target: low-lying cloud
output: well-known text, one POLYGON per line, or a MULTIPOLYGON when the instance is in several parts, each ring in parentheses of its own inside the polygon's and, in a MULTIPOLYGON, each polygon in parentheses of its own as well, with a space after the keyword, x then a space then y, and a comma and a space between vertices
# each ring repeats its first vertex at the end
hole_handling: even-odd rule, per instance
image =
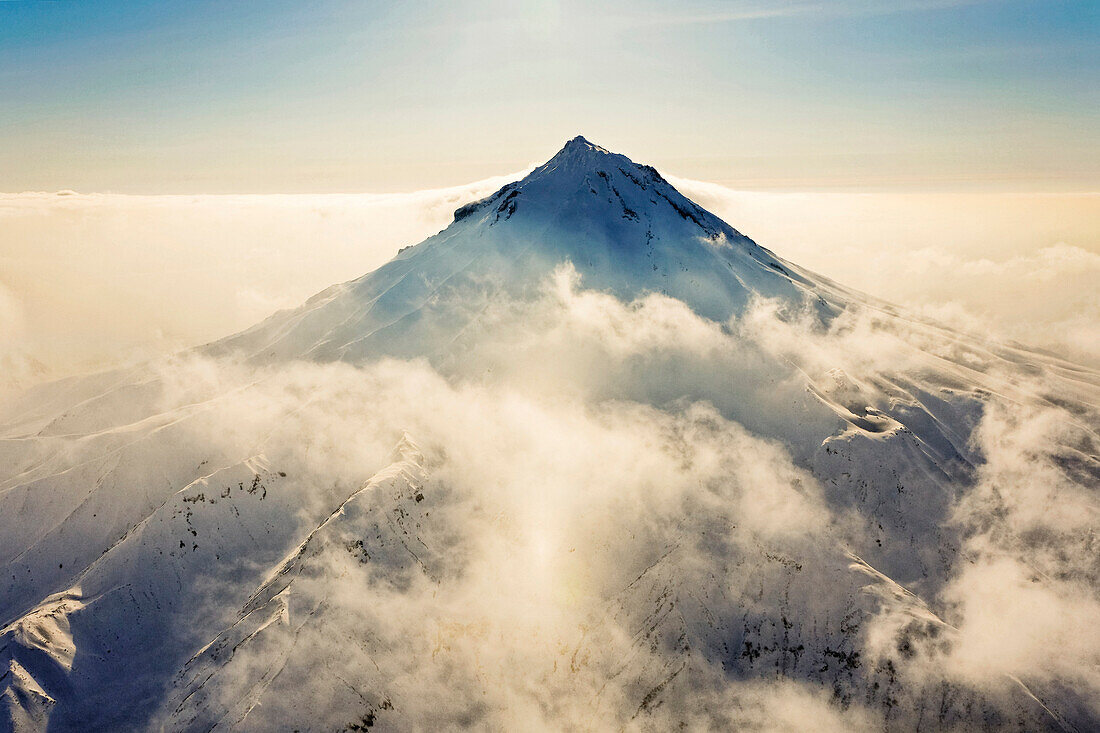
MULTIPOLYGON (((662 408, 634 399, 608 397, 608 386, 584 365, 600 345, 605 366, 627 383, 619 394, 642 394, 653 373, 642 366, 678 354, 707 361, 703 335, 732 340, 673 301, 657 297, 633 305, 579 289, 567 270, 549 284, 542 300, 513 312, 516 324, 497 323, 488 341, 503 333, 503 344, 480 344, 481 364, 508 358, 512 346, 551 361, 580 387, 566 391, 557 380, 526 380, 521 369, 446 375, 424 362, 386 361, 363 366, 295 364, 254 369, 237 364, 187 358, 164 373, 171 383, 164 405, 190 403, 204 393, 235 394, 221 401, 196 434, 256 450, 308 486, 344 485, 380 462, 396 436, 407 430, 428 454, 432 474, 422 489, 426 511, 409 539, 425 572, 400 552, 393 561, 363 533, 367 564, 350 554, 342 534, 327 553, 309 552, 314 570, 298 574, 289 593, 288 625, 265 628, 262 646, 237 648, 231 666, 203 685, 213 710, 231 709, 252 690, 271 649, 293 650, 273 692, 249 713, 250 726, 295 718, 294 700, 307 694, 326 725, 339 728, 363 704, 391 725, 414 727, 451 724, 535 730, 663 727, 684 719, 697 726, 774 732, 813 725, 825 731, 864 727, 876 717, 861 706, 835 707, 821 688, 792 680, 730 683, 720 658, 678 647, 675 624, 649 629, 671 594, 692 644, 713 642, 697 614, 713 614, 722 626, 770 614, 773 598, 751 600, 757 585, 780 588, 786 581, 791 610, 846 602, 842 589, 822 594, 814 548, 835 546, 827 531, 832 517, 816 481, 779 442, 755 436, 704 401, 684 401, 662 408), (363 691, 365 703, 333 683, 333 674, 363 691), (689 593, 713 594, 699 611, 689 593), (797 562, 805 563, 805 581, 792 577, 797 562), (661 705, 639 708, 647 694, 661 705), (613 331, 620 339, 606 344, 601 336, 613 331), (664 678, 684 664, 683 677, 664 678), (562 337, 580 326, 576 342, 562 337), (521 325, 528 339, 513 340, 521 325)), ((295 497, 305 529, 330 512, 332 498, 323 491, 295 497)), ((392 514, 384 491, 379 494, 380 515, 392 514)))
MULTIPOLYGON (((827 327, 762 301, 728 325, 708 322, 670 298, 652 294, 629 304, 584 288, 570 268, 562 268, 534 301, 498 304, 461 363, 387 360, 359 366, 294 363, 261 367, 189 357, 165 367, 162 410, 219 397, 190 439, 265 458, 298 479, 299 536, 331 513, 334 501, 369 476, 405 430, 422 446, 432 470, 411 541, 417 559, 377 549, 355 524, 326 547, 288 591, 286 622, 266 627, 260 647, 246 646, 203 687, 214 713, 248 700, 273 648, 292 660, 249 716, 250 724, 290 720, 297 695, 308 694, 328 725, 347 725, 352 708, 399 726, 463 724, 534 729, 622 727, 658 730, 674 724, 762 731, 872 729, 889 716, 902 727, 927 714, 964 729, 1004 716, 1045 715, 1034 699, 1087 702, 1100 688, 1094 670, 1100 637, 1087 622, 1097 611, 1092 525, 1096 512, 1092 416, 1042 403, 1058 384, 1055 373, 1014 372, 978 348, 955 343, 929 362, 923 347, 934 339, 924 327, 877 314, 853 313, 827 327), (861 392, 850 405, 890 404, 877 385, 954 360, 984 376, 970 388, 992 391, 970 443, 981 463, 944 520, 958 529, 962 545, 942 583, 928 585, 924 601, 848 555, 851 548, 875 549, 848 504, 831 502, 803 452, 851 426, 810 395, 790 422, 763 416, 787 409, 807 386, 842 369, 861 392), (356 536, 372 561, 357 559, 356 536)), ((881 461, 897 469, 907 459, 888 435, 871 431, 881 461)), ((379 491, 379 514, 402 515, 379 491)), ((885 498, 895 487, 875 484, 867 490, 885 498)))
POLYGON ((948 193, 773 193, 734 191, 719 185, 671 177, 670 181, 686 194, 780 256, 846 285, 964 330, 1050 349, 1072 360, 1100 365, 1100 294, 1094 286, 1100 275, 1100 194, 948 193))

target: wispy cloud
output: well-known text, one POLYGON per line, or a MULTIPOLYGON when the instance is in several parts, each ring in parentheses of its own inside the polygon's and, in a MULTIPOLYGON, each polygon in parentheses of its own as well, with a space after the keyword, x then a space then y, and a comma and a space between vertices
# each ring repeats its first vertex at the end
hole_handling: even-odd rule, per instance
POLYGON ((757 4, 735 3, 733 7, 719 10, 703 11, 638 13, 620 17, 622 21, 634 25, 668 26, 714 24, 796 17, 846 17, 875 16, 945 10, 1000 1, 996 0, 911 0, 895 2, 881 2, 857 0, 835 0, 831 2, 802 2, 757 4))

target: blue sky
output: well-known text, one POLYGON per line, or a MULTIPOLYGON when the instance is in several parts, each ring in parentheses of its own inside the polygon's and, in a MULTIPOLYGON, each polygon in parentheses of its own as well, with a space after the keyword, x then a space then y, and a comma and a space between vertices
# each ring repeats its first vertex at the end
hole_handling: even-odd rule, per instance
POLYGON ((0 191, 243 192, 391 191, 450 185, 515 170, 546 158, 577 133, 677 174, 745 188, 967 189, 1079 191, 1100 189, 1100 3, 1043 1, 859 0, 654 3, 516 2, 284 2, 0 0, 0 191))

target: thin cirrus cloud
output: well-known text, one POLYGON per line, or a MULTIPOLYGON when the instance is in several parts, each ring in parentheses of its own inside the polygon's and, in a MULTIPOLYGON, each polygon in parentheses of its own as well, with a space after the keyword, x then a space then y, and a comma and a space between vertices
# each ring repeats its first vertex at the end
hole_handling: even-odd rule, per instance
POLYGON ((672 14, 649 14, 643 17, 628 18, 636 23, 659 25, 685 25, 719 23, 802 16, 849 17, 871 15, 883 15, 948 9, 990 3, 998 0, 911 0, 907 2, 886 3, 844 0, 834 0, 825 2, 762 3, 737 3, 735 7, 707 12, 672 14))

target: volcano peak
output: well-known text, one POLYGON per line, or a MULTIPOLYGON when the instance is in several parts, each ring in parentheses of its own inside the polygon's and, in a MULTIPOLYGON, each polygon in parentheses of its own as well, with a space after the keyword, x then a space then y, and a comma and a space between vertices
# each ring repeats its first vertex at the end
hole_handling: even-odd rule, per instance
POLYGON ((262 360, 283 356, 321 361, 342 360, 357 362, 381 356, 447 355, 453 341, 477 315, 468 305, 470 294, 492 282, 490 297, 514 297, 536 291, 560 265, 572 266, 587 288, 607 292, 627 302, 653 292, 682 301, 698 315, 720 323, 744 311, 752 297, 775 298, 794 305, 808 299, 828 308, 813 282, 719 218, 682 195, 651 166, 641 165, 578 136, 571 140, 549 161, 489 196, 456 209, 453 223, 436 235, 401 252, 395 259, 366 276, 320 293, 298 310, 277 315, 248 331, 212 345, 214 352, 239 351, 262 360))
POLYGON ((609 155, 611 154, 609 150, 591 142, 581 135, 577 136, 567 141, 560 152, 581 153, 591 152, 609 155))

